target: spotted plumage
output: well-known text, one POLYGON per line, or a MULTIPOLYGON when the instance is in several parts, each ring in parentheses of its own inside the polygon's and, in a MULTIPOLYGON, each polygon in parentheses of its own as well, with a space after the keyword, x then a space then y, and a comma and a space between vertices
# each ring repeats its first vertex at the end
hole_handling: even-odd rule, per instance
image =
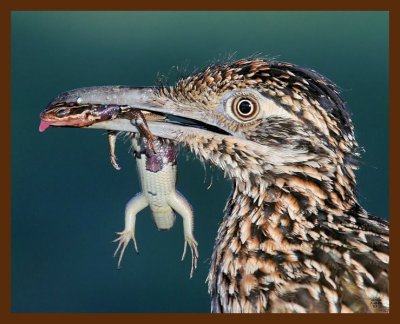
MULTIPOLYGON (((315 71, 287 63, 258 59, 252 59, 211 66, 199 73, 178 81, 175 86, 154 88, 104 87, 78 89, 60 95, 49 106, 64 102, 95 103, 125 105, 153 112, 175 115, 187 119, 190 123, 175 122, 149 123, 149 128, 156 136, 167 138, 185 146, 200 158, 221 168, 232 181, 233 187, 217 235, 208 278, 212 312, 387 312, 389 307, 388 290, 389 239, 387 222, 366 212, 357 201, 355 171, 360 152, 355 138, 351 119, 337 88, 333 83, 315 71)), ((132 127, 116 119, 96 124, 97 128, 127 131, 132 127)))
POLYGON ((317 72, 290 64, 260 60, 242 60, 226 65, 209 67, 205 71, 181 81, 173 88, 162 89, 161 93, 187 105, 199 103, 214 116, 220 129, 239 134, 247 140, 260 144, 264 148, 248 147, 236 140, 185 138, 186 145, 201 158, 222 167, 234 183, 233 192, 225 209, 225 215, 218 232, 208 278, 213 312, 350 312, 386 311, 388 306, 388 224, 381 219, 371 216, 358 204, 355 192, 356 179, 354 173, 359 153, 350 117, 335 85, 317 72), (243 124, 218 115, 218 106, 227 91, 244 91, 244 96, 249 87, 274 103, 266 117, 243 124))

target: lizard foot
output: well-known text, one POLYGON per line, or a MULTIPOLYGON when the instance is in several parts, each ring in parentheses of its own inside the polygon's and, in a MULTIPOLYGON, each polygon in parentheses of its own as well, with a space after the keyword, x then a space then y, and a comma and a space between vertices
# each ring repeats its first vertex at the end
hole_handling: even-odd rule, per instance
POLYGON ((121 168, 118 163, 117 158, 115 154, 110 154, 110 160, 113 167, 117 170, 121 170, 121 168))
POLYGON ((185 257, 187 248, 187 245, 189 245, 191 251, 192 257, 192 262, 191 267, 190 278, 192 278, 194 270, 197 268, 197 264, 198 256, 199 256, 197 247, 198 245, 197 241, 193 238, 189 238, 185 237, 184 248, 183 254, 181 260, 183 261, 185 257))
POLYGON ((135 250, 137 254, 139 253, 135 237, 133 231, 121 231, 123 232, 119 232, 115 233, 120 236, 112 242, 118 242, 118 245, 114 253, 114 257, 116 257, 119 252, 118 266, 118 269, 120 269, 120 265, 122 260, 123 255, 127 246, 131 240, 133 241, 135 250))

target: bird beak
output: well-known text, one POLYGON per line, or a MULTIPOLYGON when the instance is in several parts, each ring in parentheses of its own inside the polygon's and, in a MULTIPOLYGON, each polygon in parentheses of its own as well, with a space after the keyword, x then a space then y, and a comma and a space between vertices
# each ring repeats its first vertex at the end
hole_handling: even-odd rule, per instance
MULTIPOLYGON (((183 118, 183 122, 167 120, 161 121, 148 121, 148 125, 151 132, 156 136, 179 141, 182 135, 204 135, 211 136, 210 132, 225 135, 229 135, 225 130, 216 128, 216 124, 212 117, 212 114, 208 113, 203 109, 199 109, 195 104, 190 105, 181 103, 177 100, 173 100, 163 93, 162 88, 146 87, 110 86, 80 88, 63 93, 54 98, 48 105, 46 109, 41 115, 43 120, 46 122, 43 117, 56 106, 61 104, 97 105, 95 104, 110 105, 128 106, 136 109, 183 118)), ((95 123, 87 127, 92 128, 132 132, 138 132, 138 129, 129 120, 120 118, 95 123)))

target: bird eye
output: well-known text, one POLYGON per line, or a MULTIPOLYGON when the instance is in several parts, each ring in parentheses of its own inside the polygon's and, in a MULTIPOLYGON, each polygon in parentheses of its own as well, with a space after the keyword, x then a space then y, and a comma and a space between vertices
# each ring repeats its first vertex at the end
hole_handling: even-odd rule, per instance
POLYGON ((258 104, 257 103, 254 99, 248 98, 236 98, 238 99, 234 100, 232 110, 235 116, 241 120, 246 121, 248 121, 252 119, 258 114, 259 110, 258 104))

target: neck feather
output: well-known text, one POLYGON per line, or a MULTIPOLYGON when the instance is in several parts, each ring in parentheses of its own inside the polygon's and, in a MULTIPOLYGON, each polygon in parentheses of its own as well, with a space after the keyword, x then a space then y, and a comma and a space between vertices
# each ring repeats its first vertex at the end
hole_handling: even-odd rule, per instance
MULTIPOLYGON (((291 286, 301 290, 304 285, 299 282, 313 276, 312 271, 305 264, 320 264, 321 260, 315 262, 314 257, 322 245, 337 254, 338 258, 344 258, 344 252, 339 249, 346 237, 344 233, 357 229, 367 215, 352 195, 347 200, 335 191, 326 192, 323 187, 314 181, 292 176, 276 177, 273 183, 265 188, 258 186, 249 187, 242 182, 234 181, 234 187, 230 198, 225 208, 225 215, 219 229, 214 250, 208 279, 210 292, 212 296, 212 312, 245 312, 288 311, 288 309, 270 309, 277 305, 289 305, 280 302, 274 304, 272 299, 277 298, 277 287, 290 279, 294 280, 291 286)), ((320 307, 314 311, 338 311, 338 302, 330 303, 326 300, 315 307, 320 307)), ((359 244, 358 239, 345 244, 359 244)), ((337 297, 336 293, 333 289, 331 293, 337 297)), ((331 289, 336 283, 329 284, 331 289)), ((368 307, 363 304, 359 307, 368 307)))

